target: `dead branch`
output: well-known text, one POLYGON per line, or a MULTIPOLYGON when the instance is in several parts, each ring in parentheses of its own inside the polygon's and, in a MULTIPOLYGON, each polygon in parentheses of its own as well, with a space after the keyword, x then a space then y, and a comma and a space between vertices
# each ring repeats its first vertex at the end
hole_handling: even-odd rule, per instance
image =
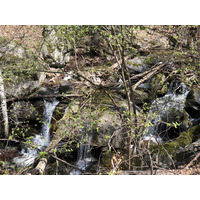
MULTIPOLYGON (((121 66, 122 62, 122 59, 120 60, 114 64, 110 67, 109 66, 109 70, 112 70, 118 67, 120 63, 121 66)), ((125 57, 124 58, 125 62, 126 61, 132 57, 129 55, 125 57)))
POLYGON ((193 165, 196 160, 200 157, 200 151, 191 162, 190 160, 190 163, 183 169, 189 169, 189 167, 193 165))
POLYGON ((134 90, 141 84, 145 81, 149 79, 161 70, 169 61, 166 61, 166 62, 152 69, 151 72, 150 72, 140 80, 134 85, 132 87, 133 91, 134 90))
POLYGON ((92 81, 81 74, 81 72, 76 72, 77 74, 78 75, 85 79, 85 80, 89 82, 94 86, 98 86, 96 84, 92 82, 92 81))
MULTIPOLYGON (((79 168, 61 159, 56 156, 51 155, 52 157, 61 162, 62 162, 67 165, 73 168, 82 172, 82 173, 86 173, 86 171, 79 168)), ((88 173, 86 174, 90 174, 92 173, 88 173)))

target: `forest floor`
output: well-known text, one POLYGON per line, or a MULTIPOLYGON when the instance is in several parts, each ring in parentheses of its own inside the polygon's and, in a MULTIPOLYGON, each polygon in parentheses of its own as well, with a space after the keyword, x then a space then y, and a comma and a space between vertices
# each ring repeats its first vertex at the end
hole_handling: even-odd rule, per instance
POLYGON ((197 164, 187 169, 186 170, 185 166, 181 166, 181 168, 179 169, 161 169, 153 170, 153 174, 152 174, 150 170, 146 170, 142 171, 138 170, 139 171, 122 171, 116 172, 116 175, 196 175, 200 175, 200 163, 197 164))

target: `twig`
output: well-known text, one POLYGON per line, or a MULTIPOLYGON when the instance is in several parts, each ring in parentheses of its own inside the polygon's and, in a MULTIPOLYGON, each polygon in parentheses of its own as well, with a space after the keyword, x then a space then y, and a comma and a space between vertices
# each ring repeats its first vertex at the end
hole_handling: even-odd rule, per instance
POLYGON ((183 169, 189 169, 189 167, 193 165, 193 164, 200 156, 200 151, 191 162, 190 160, 190 163, 183 169))
POLYGON ((84 76, 79 72, 76 72, 76 73, 87 81, 89 82, 94 86, 99 86, 97 85, 90 80, 84 76))
MULTIPOLYGON (((87 172, 86 171, 79 168, 61 159, 56 156, 52 155, 51 154, 52 157, 59 161, 64 163, 69 166, 82 172, 83 173, 87 172)), ((93 173, 89 173, 87 174, 91 174, 93 173)))

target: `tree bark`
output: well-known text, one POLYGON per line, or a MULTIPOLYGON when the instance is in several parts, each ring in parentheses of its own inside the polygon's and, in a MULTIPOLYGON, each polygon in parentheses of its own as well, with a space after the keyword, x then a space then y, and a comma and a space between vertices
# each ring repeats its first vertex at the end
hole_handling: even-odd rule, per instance
POLYGON ((4 133, 6 138, 10 137, 9 136, 9 124, 8 117, 7 106, 5 93, 4 86, 3 78, 1 68, 0 70, 0 90, 1 106, 2 112, 4 123, 4 133))
POLYGON ((30 173, 36 175, 43 174, 44 171, 47 164, 47 158, 41 158, 37 166, 34 168, 32 173, 30 173))

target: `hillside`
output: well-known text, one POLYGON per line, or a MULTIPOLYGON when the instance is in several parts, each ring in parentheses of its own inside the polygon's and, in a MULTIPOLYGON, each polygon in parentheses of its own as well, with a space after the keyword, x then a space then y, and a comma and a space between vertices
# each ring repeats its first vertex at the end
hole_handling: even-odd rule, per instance
POLYGON ((200 140, 200 89, 199 82, 200 30, 199 26, 132 26, 128 25, 90 26, 77 25, 71 26, 26 26, 0 26, 0 94, 1 98, 0 125, 0 174, 19 174, 76 175, 85 174, 146 175, 155 174, 178 175, 199 174, 200 140))

